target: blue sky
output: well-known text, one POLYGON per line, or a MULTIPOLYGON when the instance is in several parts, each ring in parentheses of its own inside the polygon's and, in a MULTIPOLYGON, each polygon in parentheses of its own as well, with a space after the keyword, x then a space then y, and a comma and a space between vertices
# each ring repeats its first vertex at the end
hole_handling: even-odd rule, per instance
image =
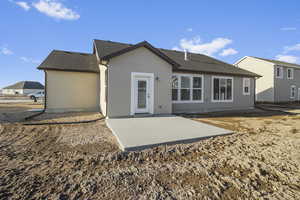
POLYGON ((100 39, 132 43, 136 43, 145 40, 157 47, 172 49, 186 49, 192 52, 204 53, 226 62, 231 63, 246 55, 277 59, 300 63, 300 2, 296 0, 281 1, 267 0, 254 0, 250 1, 230 0, 185 1, 167 0, 163 1, 145 0, 112 1, 92 0, 0 0, 0 88, 22 80, 35 80, 44 82, 44 74, 36 69, 39 63, 54 49, 85 52, 92 52, 92 39, 100 39))

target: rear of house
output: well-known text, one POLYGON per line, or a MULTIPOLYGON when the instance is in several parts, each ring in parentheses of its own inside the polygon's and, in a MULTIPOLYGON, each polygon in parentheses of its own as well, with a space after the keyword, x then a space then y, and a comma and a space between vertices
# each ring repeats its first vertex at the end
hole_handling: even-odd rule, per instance
POLYGON ((240 60, 235 63, 237 67, 251 71, 257 73, 263 77, 258 79, 256 83, 256 100, 259 102, 276 102, 274 103, 300 101, 300 65, 280 61, 261 58, 246 56, 240 60))
POLYGON ((142 42, 134 45, 94 39, 93 54, 88 54, 60 51, 53 51, 38 68, 45 71, 46 78, 46 111, 51 112, 80 111, 99 111, 108 117, 124 117, 143 114, 200 113, 214 111, 232 110, 253 108, 255 95, 255 80, 258 75, 204 55, 156 48, 147 42, 142 42))

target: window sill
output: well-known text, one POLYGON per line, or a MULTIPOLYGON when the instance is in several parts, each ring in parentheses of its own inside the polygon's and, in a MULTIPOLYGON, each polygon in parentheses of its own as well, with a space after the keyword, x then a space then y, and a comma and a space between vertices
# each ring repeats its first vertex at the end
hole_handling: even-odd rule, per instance
POLYGON ((217 103, 231 103, 234 101, 232 100, 213 100, 210 102, 217 103))
POLYGON ((172 103, 179 103, 177 104, 184 103, 203 103, 202 99, 200 102, 200 100, 198 101, 172 101, 172 103))
POLYGON ((249 93, 243 93, 243 95, 248 96, 251 94, 249 93))

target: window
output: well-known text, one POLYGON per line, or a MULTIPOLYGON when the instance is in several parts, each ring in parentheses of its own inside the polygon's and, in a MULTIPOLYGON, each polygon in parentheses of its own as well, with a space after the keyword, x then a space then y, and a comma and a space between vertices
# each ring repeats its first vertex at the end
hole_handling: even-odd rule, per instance
POLYGON ((296 86, 294 85, 292 85, 290 89, 290 98, 295 98, 296 94, 296 86))
POLYGON ((287 79, 293 79, 294 71, 293 69, 289 68, 287 70, 287 79))
POLYGON ((172 99, 173 101, 177 101, 178 99, 178 77, 174 75, 172 77, 172 99))
POLYGON ((193 93, 192 91, 193 97, 192 95, 192 100, 201 101, 202 99, 202 77, 193 77, 193 91, 192 89, 193 93))
POLYGON ((172 101, 180 103, 189 102, 202 102, 203 100, 203 76, 201 75, 178 74, 177 74, 172 75, 172 101))
POLYGON ((213 80, 212 81, 213 86, 212 89, 212 101, 215 102, 229 102, 233 101, 233 78, 231 77, 212 77, 213 80))
POLYGON ((283 78, 283 67, 281 67, 277 66, 276 69, 276 78, 283 78))
POLYGON ((243 94, 246 95, 250 95, 250 78, 243 78, 243 94))
POLYGON ((189 76, 181 76, 181 91, 180 89, 181 96, 181 100, 184 101, 188 101, 192 99, 190 99, 191 95, 191 81, 189 76))

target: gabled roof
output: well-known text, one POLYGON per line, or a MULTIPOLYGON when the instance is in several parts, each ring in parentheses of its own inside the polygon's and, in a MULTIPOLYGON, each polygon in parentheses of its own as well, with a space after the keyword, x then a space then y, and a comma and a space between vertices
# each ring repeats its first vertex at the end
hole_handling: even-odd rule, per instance
POLYGON ((47 70, 56 70, 67 71, 88 72, 99 72, 99 69, 97 63, 97 59, 95 55, 94 54, 90 54, 73 52, 65 51, 53 50, 43 62, 39 65, 38 69, 47 70))
POLYGON ((18 82, 14 84, 3 88, 4 89, 44 89, 44 87, 41 83, 34 81, 20 81, 22 82, 18 82))
POLYGON ((251 57, 262 60, 273 63, 273 64, 286 66, 288 67, 292 67, 299 68, 300 70, 300 66, 299 64, 291 63, 286 62, 277 60, 262 58, 258 57, 250 56, 248 57, 251 57))
POLYGON ((161 51, 158 49, 154 47, 149 43, 146 41, 144 41, 137 44, 128 46, 129 47, 123 48, 121 49, 113 52, 104 56, 100 57, 100 58, 104 60, 108 60, 114 57, 121 55, 125 53, 136 49, 140 47, 144 47, 146 48, 164 60, 170 64, 176 67, 177 67, 180 65, 173 60, 167 56, 161 51))
POLYGON ((123 43, 101 40, 94 40, 95 47, 97 51, 98 55, 100 59, 108 59, 122 54, 139 47, 145 45, 146 49, 150 45, 150 49, 163 54, 169 59, 170 59, 174 62, 176 67, 173 71, 181 71, 192 72, 209 73, 231 75, 242 76, 259 77, 259 75, 243 69, 241 69, 235 66, 218 60, 202 54, 188 53, 189 57, 188 61, 184 60, 184 51, 179 51, 163 49, 156 48, 151 45, 146 41, 139 43, 135 45, 123 43))

